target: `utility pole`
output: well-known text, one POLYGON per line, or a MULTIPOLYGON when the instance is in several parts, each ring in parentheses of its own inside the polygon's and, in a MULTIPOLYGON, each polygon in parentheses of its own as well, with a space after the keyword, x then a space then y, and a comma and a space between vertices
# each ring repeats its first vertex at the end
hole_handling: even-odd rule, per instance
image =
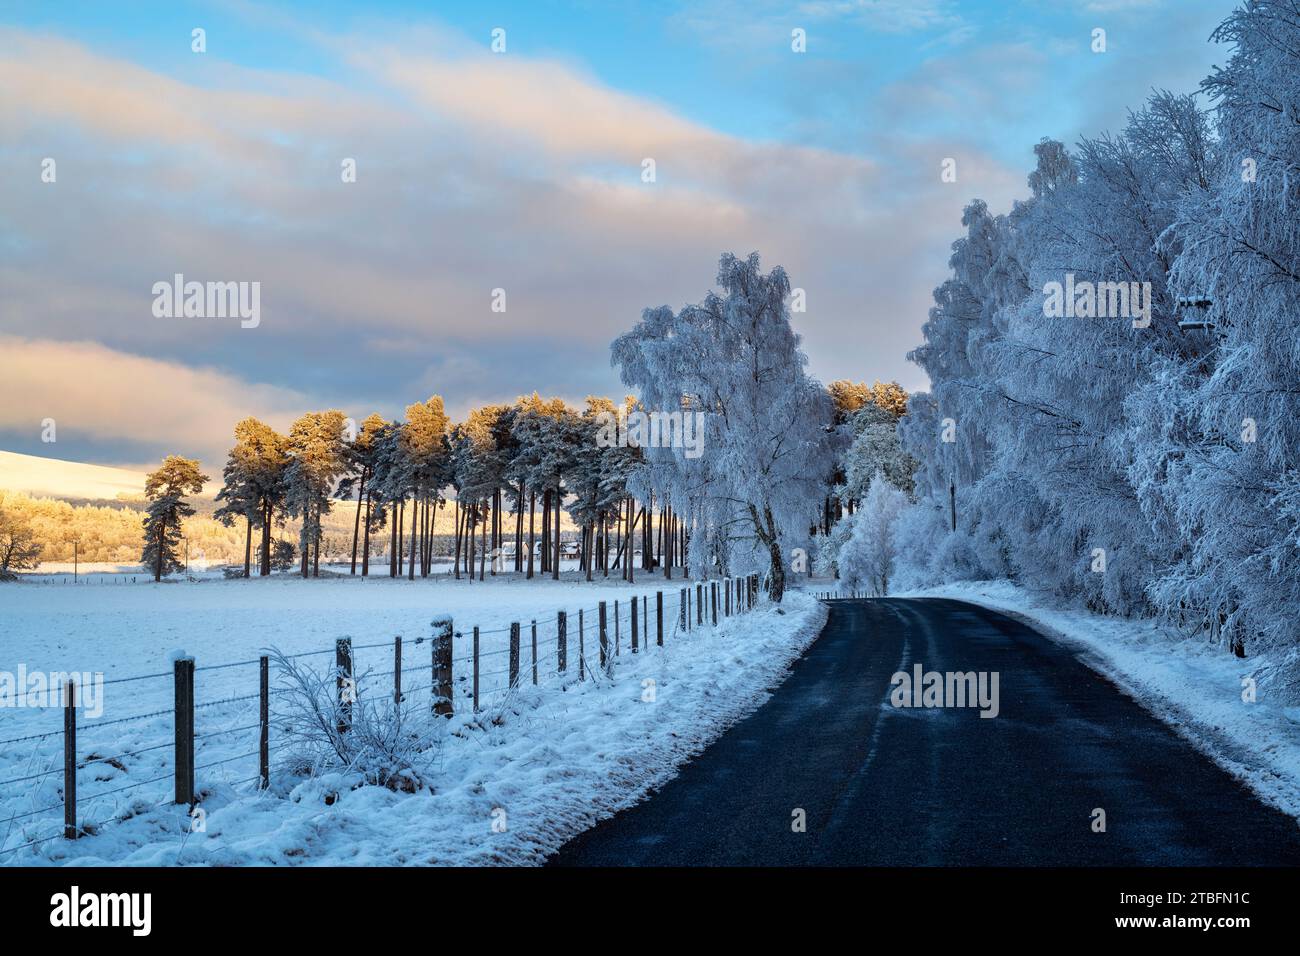
POLYGON ((950 510, 951 528, 952 532, 956 532, 957 526, 955 499, 955 477, 950 478, 950 510))
POLYGON ((74 546, 74 584, 77 583, 78 577, 78 573, 79 553, 78 549, 79 539, 74 538, 73 542, 74 546))

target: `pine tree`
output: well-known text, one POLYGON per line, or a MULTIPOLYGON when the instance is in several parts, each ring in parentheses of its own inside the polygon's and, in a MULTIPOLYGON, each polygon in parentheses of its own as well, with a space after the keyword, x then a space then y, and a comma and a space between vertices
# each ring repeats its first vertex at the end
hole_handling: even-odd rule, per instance
POLYGON ((270 533, 276 509, 280 507, 284 496, 284 480, 289 461, 286 450, 287 439, 254 417, 238 422, 235 429, 236 444, 231 450, 223 470, 223 486, 215 497, 226 503, 215 511, 214 516, 228 525, 241 516, 246 522, 244 577, 251 575, 252 528, 261 528, 260 575, 270 574, 270 533))
POLYGON ((181 520, 194 514, 194 509, 186 500, 186 494, 199 494, 209 478, 199 471, 199 461, 172 455, 166 457, 159 469, 146 476, 145 493, 149 503, 144 520, 144 543, 141 560, 144 565, 153 567, 156 581, 160 581, 162 576, 183 567, 178 550, 182 539, 181 520))
POLYGON ((299 540, 301 576, 319 575, 321 528, 321 517, 330 510, 332 492, 336 481, 346 468, 344 435, 345 417, 340 410, 304 414, 292 426, 288 441, 289 465, 285 473, 285 505, 290 514, 302 520, 299 540))
POLYGON ((371 510, 372 489, 367 487, 374 474, 375 463, 378 452, 378 440, 387 423, 379 414, 373 413, 364 420, 354 440, 346 444, 344 452, 349 473, 340 481, 336 493, 339 498, 351 498, 354 486, 356 490, 357 510, 354 519, 350 574, 357 574, 358 540, 364 522, 365 546, 363 550, 363 576, 368 566, 369 535, 372 527, 371 510))

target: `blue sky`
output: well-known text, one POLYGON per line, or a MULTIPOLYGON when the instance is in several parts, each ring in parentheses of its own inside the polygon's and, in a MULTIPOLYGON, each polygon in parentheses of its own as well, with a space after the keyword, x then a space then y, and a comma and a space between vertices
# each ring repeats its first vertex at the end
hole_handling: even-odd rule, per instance
POLYGON ((622 393, 608 362, 608 342, 650 306, 697 301, 711 285, 719 253, 757 250, 807 292, 809 311, 794 318, 818 378, 897 379, 910 389, 926 384, 904 355, 916 343, 965 203, 978 196, 1000 211, 1023 193, 1033 143, 1047 135, 1069 142, 1117 127, 1153 86, 1189 91, 1224 54, 1207 37, 1233 4, 1227 0, 814 0, 785 4, 713 0, 690 3, 227 3, 0 3, 0 313, 0 448, 71 459, 138 465, 172 450, 218 462, 236 417, 256 413, 281 426, 306 407, 399 415, 404 405, 441 392, 453 412, 535 390, 579 401, 588 393, 622 393), (191 279, 261 281, 264 317, 257 330, 204 319, 158 321, 150 313, 152 283, 181 272, 191 279), (40 420, 59 421, 58 444, 40 442, 40 420), (341 158, 357 160, 357 183, 340 183, 341 158), (489 311, 491 289, 507 289, 507 313, 489 311), (940 183, 940 162, 957 159, 958 182, 940 183), (40 162, 57 159, 57 183, 41 183, 40 162), (192 28, 207 30, 207 53, 190 51, 192 28), (506 53, 488 51, 493 28, 506 29, 506 53), (807 53, 791 52, 793 28, 806 30, 807 53), (656 182, 640 181, 642 158, 656 160, 656 182), (1096 27, 1106 30, 1106 53, 1089 49, 1096 27))

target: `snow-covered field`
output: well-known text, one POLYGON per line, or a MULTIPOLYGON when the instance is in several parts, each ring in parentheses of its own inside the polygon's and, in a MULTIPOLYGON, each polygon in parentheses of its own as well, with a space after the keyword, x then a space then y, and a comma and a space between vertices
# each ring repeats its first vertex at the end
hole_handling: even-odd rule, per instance
POLYGON ((1006 581, 957 583, 899 595, 950 597, 1012 614, 1074 649, 1085 663, 1101 673, 1258 794, 1265 801, 1300 819, 1300 707, 1288 705, 1295 689, 1284 686, 1285 674, 1294 671, 1269 655, 1238 660, 1202 638, 1191 638, 1151 621, 1105 617, 1082 610, 1060 609, 1006 581), (1255 702, 1243 700, 1247 677, 1255 682, 1255 702))
POLYGON ((641 796, 760 701, 819 630, 826 610, 805 594, 790 594, 780 612, 766 604, 714 627, 678 630, 679 581, 647 576, 631 587, 620 581, 524 581, 511 575, 483 582, 276 578, 76 587, 15 585, 0 591, 0 671, 104 673, 103 714, 79 717, 79 819, 98 831, 75 842, 46 838, 62 831, 62 717, 57 709, 0 708, 0 863, 428 864, 537 862, 569 837, 641 796), (336 638, 352 637, 361 696, 392 694, 393 637, 403 636, 403 693, 412 702, 430 695, 430 622, 438 614, 454 618, 457 716, 440 722, 428 790, 405 795, 340 776, 305 778, 277 769, 276 728, 272 728, 272 789, 256 794, 258 655, 271 646, 322 669, 332 664, 336 638), (207 832, 193 834, 183 810, 172 803, 172 656, 181 651, 196 657, 196 760, 207 832), (630 598, 645 598, 653 632, 656 589, 664 592, 665 644, 644 653, 645 619, 641 619, 642 654, 630 655, 630 598), (608 679, 596 666, 597 602, 608 602, 610 649, 619 651, 608 679), (511 692, 506 685, 509 624, 522 622, 521 688, 511 692), (470 713, 472 627, 480 627, 481 715, 470 713), (568 613, 568 672, 556 674, 556 613, 568 613), (577 681, 580 609, 589 680, 577 681), (531 627, 538 621, 538 687, 533 688, 531 627))

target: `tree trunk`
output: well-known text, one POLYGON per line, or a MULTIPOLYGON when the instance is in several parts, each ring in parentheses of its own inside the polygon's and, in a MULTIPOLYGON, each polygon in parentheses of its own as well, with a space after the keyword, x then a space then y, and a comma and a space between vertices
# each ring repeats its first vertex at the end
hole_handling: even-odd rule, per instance
POLYGON ((390 512, 389 517, 390 538, 389 549, 390 578, 395 578, 397 573, 396 569, 398 532, 397 524, 399 512, 396 502, 389 502, 389 508, 390 512))
POLYGON ((462 539, 462 523, 461 510, 459 506, 459 495, 454 504, 455 530, 454 553, 453 571, 455 580, 460 580, 460 570, 462 539))
MULTIPOLYGON (((479 580, 483 581, 488 548, 487 545, 487 533, 490 520, 496 516, 492 513, 488 513, 484 518, 480 535, 479 574, 479 580)), ((486 503, 484 507, 489 507, 486 503)))
POLYGON ((399 578, 404 570, 405 546, 404 530, 405 526, 405 497, 400 500, 397 512, 396 539, 396 558, 394 576, 399 578))
POLYGON ((585 534, 586 541, 583 547, 583 557, 585 565, 586 579, 590 583, 593 579, 593 552, 596 548, 590 544, 591 540, 596 537, 596 532, 594 527, 589 522, 585 534))
POLYGON ((421 503, 419 497, 413 497, 413 502, 410 533, 410 550, 408 564, 408 580, 413 581, 417 554, 417 532, 420 521, 420 507, 421 503))
POLYGON ((492 501, 492 551, 493 563, 489 571, 492 576, 496 576, 496 566, 499 560, 501 531, 500 512, 501 493, 499 489, 494 489, 492 501))
POLYGON ((624 559, 624 565, 626 569, 626 580, 630 583, 634 583, 634 563, 633 559, 635 529, 638 519, 635 498, 628 496, 628 526, 624 541, 625 552, 624 559))
POLYGON ((321 541, 323 536, 321 525, 321 514, 319 505, 317 505, 314 535, 315 542, 314 546, 312 574, 313 577, 319 577, 319 568, 321 541))
POLYGON ((251 577, 251 515, 246 515, 246 540, 244 564, 244 571, 243 575, 246 579, 251 577))
POLYGON ((541 534, 540 561, 540 572, 545 575, 550 569, 551 543, 550 535, 551 513, 551 492, 548 488, 543 494, 543 510, 541 534))
POLYGON ((560 580, 561 548, 560 521, 561 493, 558 484, 554 494, 554 520, 553 524, 554 530, 553 536, 554 540, 552 579, 556 581, 560 580))
POLYGON ((371 494, 367 491, 365 503, 365 517, 364 536, 362 554, 362 577, 368 576, 369 569, 370 539, 372 512, 371 494))
POLYGON ((535 510, 536 498, 534 490, 529 492, 529 504, 530 510, 529 521, 528 549, 526 578, 531 579, 534 575, 535 526, 535 510))
POLYGON ((654 518, 653 513, 654 497, 652 492, 644 509, 645 521, 643 531, 643 570, 652 571, 654 566, 653 546, 654 542, 654 518))
POLYGON ((469 503, 466 508, 466 568, 468 579, 472 582, 474 578, 473 564, 474 560, 474 539, 477 517, 475 503, 469 503))
POLYGON ((354 533, 352 545, 351 562, 351 568, 350 573, 355 576, 356 572, 358 543, 362 506, 362 502, 366 477, 363 471, 358 488, 357 508, 356 515, 354 519, 354 533))
POLYGON ((515 573, 523 571, 523 563, 522 507, 524 488, 524 483, 521 479, 519 485, 516 506, 516 524, 515 543, 516 547, 515 562, 515 573))
POLYGON ((271 572, 271 547, 270 528, 273 516, 273 507, 269 502, 264 505, 262 531, 262 550, 260 562, 260 576, 269 576, 271 572))
POLYGON ((164 515, 160 524, 155 571, 155 583, 160 582, 162 573, 165 543, 165 531, 167 523, 165 515, 164 515))
POLYGON ((771 580, 770 595, 772 602, 780 604, 784 593, 785 579, 779 537, 771 511, 770 506, 765 506, 762 519, 754 506, 750 504, 749 509, 757 537, 767 546, 769 552, 771 580))
POLYGON ((614 518, 616 538, 615 547, 615 558, 613 564, 614 568, 622 570, 620 563, 622 553, 624 529, 623 519, 623 509, 621 501, 614 518))

